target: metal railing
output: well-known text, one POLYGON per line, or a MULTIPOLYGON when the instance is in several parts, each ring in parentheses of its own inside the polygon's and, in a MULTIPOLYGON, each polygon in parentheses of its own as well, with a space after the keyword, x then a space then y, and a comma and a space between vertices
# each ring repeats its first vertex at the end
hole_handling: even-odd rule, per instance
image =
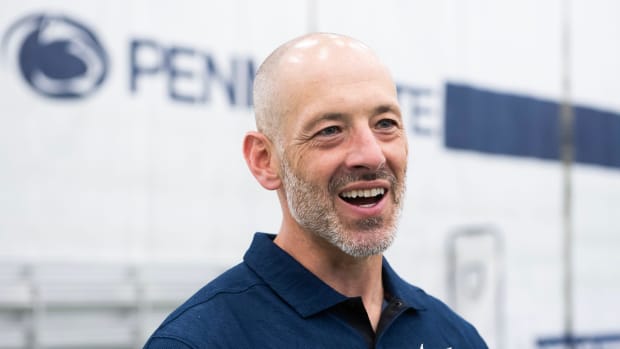
POLYGON ((174 264, 140 265, 63 263, 30 264, 24 263, 0 263, 0 348, 24 348, 33 349, 56 348, 141 348, 145 340, 166 315, 224 269, 213 265, 197 264, 174 264))

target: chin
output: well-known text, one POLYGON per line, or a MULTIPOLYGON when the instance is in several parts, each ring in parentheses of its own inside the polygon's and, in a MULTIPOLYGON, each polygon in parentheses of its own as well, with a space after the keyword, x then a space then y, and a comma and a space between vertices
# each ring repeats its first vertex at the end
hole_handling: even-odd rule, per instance
POLYGON ((356 258, 363 258, 381 254, 390 247, 394 240, 396 235, 395 230, 388 230, 382 229, 379 231, 359 231, 347 234, 348 236, 335 243, 338 248, 346 254, 356 258))

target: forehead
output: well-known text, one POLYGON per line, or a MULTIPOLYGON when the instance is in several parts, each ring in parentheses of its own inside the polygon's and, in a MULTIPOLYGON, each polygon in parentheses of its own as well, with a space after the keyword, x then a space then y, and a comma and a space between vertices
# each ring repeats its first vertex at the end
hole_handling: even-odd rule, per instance
POLYGON ((284 125, 290 131, 294 131, 289 127, 313 121, 309 119, 318 117, 324 114, 340 114, 344 116, 361 115, 371 115, 380 109, 394 112, 400 114, 396 93, 396 89, 389 73, 385 67, 373 61, 369 62, 361 60, 355 57, 338 57, 334 59, 307 66, 303 71, 292 71, 298 67, 293 67, 284 81, 281 97, 284 103, 285 116, 284 125))
POLYGON ((344 114, 357 113, 361 110, 372 110, 382 105, 390 105, 399 112, 396 89, 389 72, 372 50, 362 43, 350 38, 327 34, 320 34, 306 37, 278 49, 263 63, 265 75, 269 77, 267 86, 269 93, 270 114, 278 118, 278 133, 285 138, 293 132, 293 126, 298 126, 299 122, 312 115, 327 113, 340 113, 344 114))

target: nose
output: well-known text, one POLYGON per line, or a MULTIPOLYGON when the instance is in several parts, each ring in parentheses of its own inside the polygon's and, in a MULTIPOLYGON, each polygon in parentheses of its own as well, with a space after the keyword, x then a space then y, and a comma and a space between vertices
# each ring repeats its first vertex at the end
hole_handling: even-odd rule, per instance
POLYGON ((351 139, 349 143, 349 149, 345 163, 348 169, 361 169, 376 170, 380 168, 385 164, 386 160, 380 141, 369 127, 364 127, 357 130, 351 135, 351 139))

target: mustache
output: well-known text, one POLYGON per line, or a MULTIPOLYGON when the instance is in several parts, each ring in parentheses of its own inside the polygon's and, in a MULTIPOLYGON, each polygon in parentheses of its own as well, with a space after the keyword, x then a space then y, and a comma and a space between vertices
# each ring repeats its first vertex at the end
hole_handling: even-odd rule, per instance
POLYGON ((396 187, 398 184, 396 177, 391 170, 384 166, 376 170, 362 169, 338 173, 332 177, 328 185, 329 192, 333 193, 337 193, 339 189, 348 184, 354 182, 367 181, 371 181, 379 179, 383 179, 390 182, 391 187, 396 187))

